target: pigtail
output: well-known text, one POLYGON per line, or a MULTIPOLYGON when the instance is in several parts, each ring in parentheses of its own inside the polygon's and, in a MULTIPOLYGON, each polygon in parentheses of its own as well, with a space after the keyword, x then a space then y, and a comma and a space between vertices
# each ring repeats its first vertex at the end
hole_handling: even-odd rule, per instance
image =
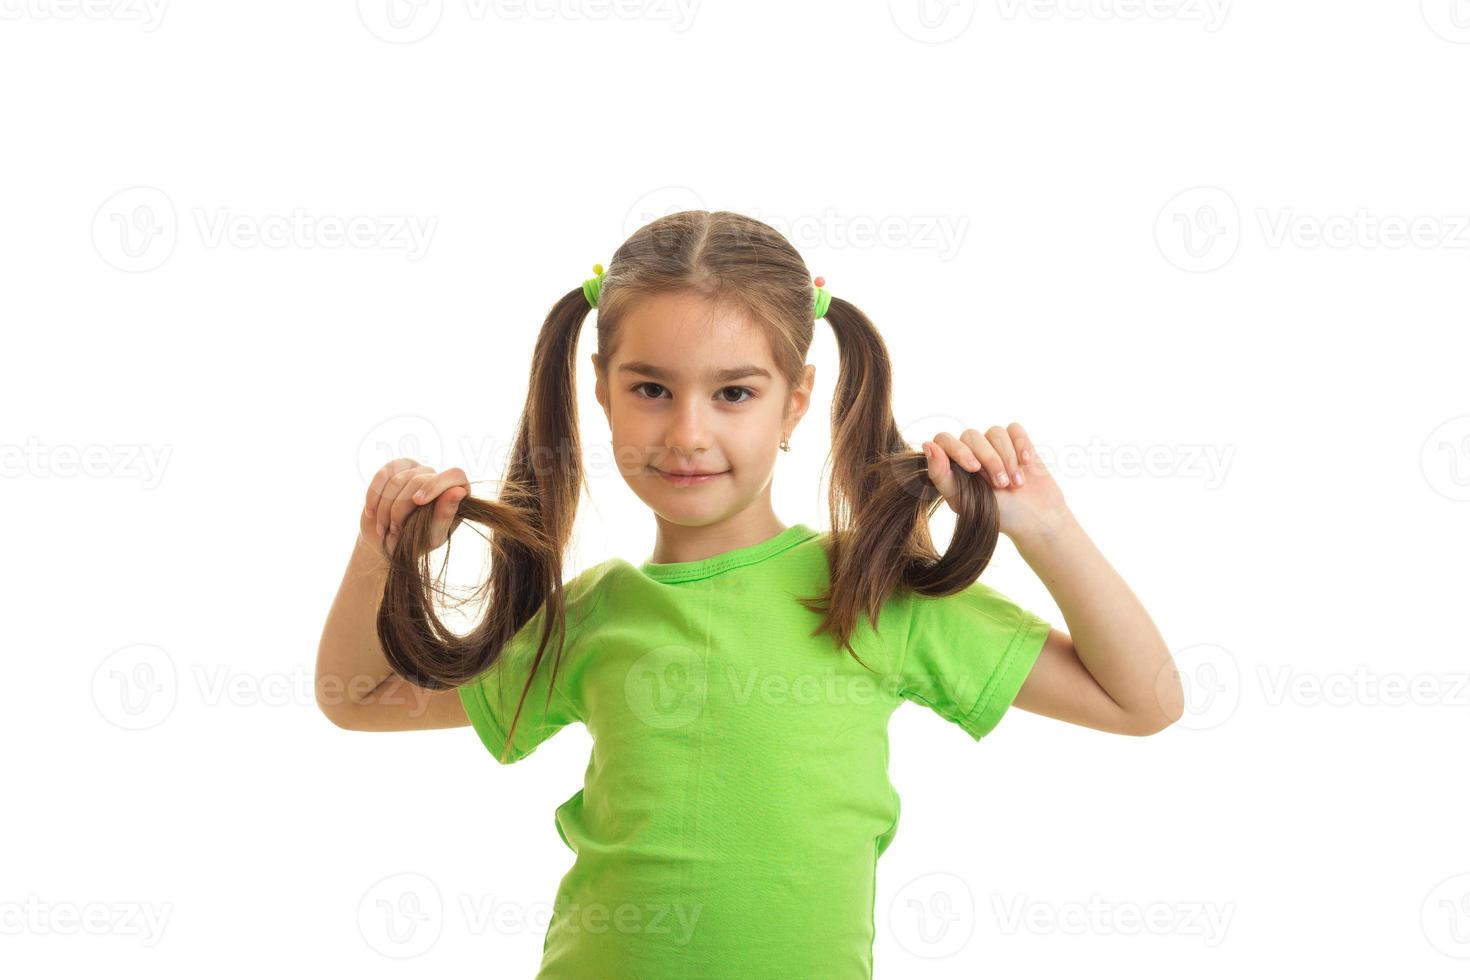
POLYGON ((828 495, 832 524, 827 547, 831 583, 822 596, 802 598, 803 605, 826 616, 817 633, 830 632, 837 643, 862 663, 849 642, 860 615, 865 613, 875 629, 881 606, 897 587, 932 596, 956 594, 978 578, 991 559, 1000 532, 996 495, 983 474, 955 469, 958 483, 958 516, 951 542, 942 557, 934 549, 928 522, 944 498, 929 478, 925 454, 906 445, 892 415, 890 360, 880 334, 860 308, 833 296, 825 316, 836 336, 840 365, 832 407, 832 473, 828 495))
MULTIPOLYGON (((456 519, 482 525, 490 532, 491 576, 475 596, 488 599, 486 617, 464 638, 452 634, 434 614, 443 579, 431 579, 427 546, 431 508, 417 508, 406 518, 391 566, 377 623, 378 637, 395 673, 429 690, 458 687, 496 663, 506 643, 546 605, 545 625, 507 740, 508 751, 524 702, 554 634, 558 639, 547 696, 549 706, 566 632, 562 566, 584 480, 575 397, 575 352, 592 300, 578 287, 562 297, 548 313, 536 345, 527 399, 498 499, 462 498, 456 519)), ((829 493, 832 527, 826 543, 831 579, 823 595, 796 598, 824 619, 814 634, 827 632, 861 664, 849 641, 863 613, 876 628, 881 606, 897 588, 939 597, 959 592, 978 578, 992 556, 1000 528, 995 494, 984 474, 957 469, 959 514, 953 539, 942 557, 934 549, 927 523, 943 498, 929 479, 924 455, 905 444, 892 415, 889 355, 875 327, 857 307, 835 296, 823 315, 836 335, 841 365, 831 413, 833 471, 829 493)), ((735 212, 690 210, 658 217, 633 233, 612 255, 596 301, 598 362, 610 363, 626 313, 644 296, 677 290, 735 304, 765 330, 777 368, 791 386, 797 384, 815 331, 813 281, 797 250, 773 227, 735 212)))
POLYGON ((534 351, 526 403, 497 500, 468 496, 461 499, 451 533, 466 521, 486 527, 491 555, 489 580, 471 597, 487 601, 484 619, 462 638, 449 630, 436 615, 436 599, 445 595, 442 565, 438 576, 432 576, 427 548, 433 509, 418 507, 407 516, 393 555, 376 624, 379 641, 393 670, 409 682, 431 690, 455 688, 476 677, 497 662, 506 643, 546 604, 545 626, 505 744, 508 752, 525 699, 554 633, 558 642, 547 692, 548 708, 565 634, 565 606, 562 581, 564 552, 570 538, 584 478, 575 393, 575 358, 581 327, 592 308, 580 287, 567 293, 552 308, 542 326, 534 351))

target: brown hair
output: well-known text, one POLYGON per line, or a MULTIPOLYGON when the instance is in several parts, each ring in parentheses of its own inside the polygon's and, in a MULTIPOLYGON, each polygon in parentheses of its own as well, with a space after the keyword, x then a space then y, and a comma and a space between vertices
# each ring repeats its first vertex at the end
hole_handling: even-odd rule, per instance
MULTIPOLYGON (((505 644, 546 604, 542 635, 506 741, 508 749, 527 694, 554 632, 560 637, 547 692, 548 705, 566 631, 562 564, 584 480, 574 384, 577 341, 591 306, 579 286, 557 300, 544 321, 534 350, 528 395, 497 500, 465 496, 456 517, 488 527, 491 556, 487 613, 469 634, 459 637, 445 628, 433 609, 441 583, 431 579, 427 548, 432 507, 415 508, 402 526, 377 620, 378 636, 392 668, 408 681, 432 690, 458 687, 495 664, 505 644)), ((834 295, 825 317, 836 337, 841 362, 831 410, 829 586, 822 594, 798 600, 825 619, 812 635, 827 632, 861 664, 849 641, 863 612, 875 628, 885 599, 898 587, 931 596, 952 595, 976 580, 989 562, 999 534, 996 498, 985 476, 956 467, 959 512, 951 542, 943 557, 935 552, 928 521, 943 499, 928 477, 926 456, 905 444, 891 412, 891 364, 878 330, 856 305, 834 295)), ((765 330, 778 369, 792 388, 799 383, 814 333, 812 277, 797 251, 774 227, 735 212, 691 210, 665 216, 641 227, 615 251, 606 269, 597 308, 597 350, 601 363, 610 365, 623 316, 644 296, 665 291, 690 291, 744 310, 765 330)))

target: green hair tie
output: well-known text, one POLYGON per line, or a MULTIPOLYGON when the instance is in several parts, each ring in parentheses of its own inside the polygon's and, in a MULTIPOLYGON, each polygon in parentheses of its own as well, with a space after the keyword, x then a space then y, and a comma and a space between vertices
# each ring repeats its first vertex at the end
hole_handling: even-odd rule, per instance
POLYGON ((819 276, 814 279, 815 288, 813 309, 814 319, 821 319, 826 315, 832 297, 830 291, 824 288, 825 279, 819 276))
MULTIPOLYGON (((593 269, 595 276, 584 281, 582 285, 584 295, 592 308, 598 308, 605 270, 601 264, 594 264, 593 269)), ((816 277, 815 281, 813 311, 814 319, 821 319, 827 314, 832 297, 831 292, 824 287, 824 277, 816 277)))
POLYGON ((585 280, 582 287, 585 296, 592 308, 597 308, 604 277, 604 267, 600 264, 593 264, 593 270, 596 277, 585 280))

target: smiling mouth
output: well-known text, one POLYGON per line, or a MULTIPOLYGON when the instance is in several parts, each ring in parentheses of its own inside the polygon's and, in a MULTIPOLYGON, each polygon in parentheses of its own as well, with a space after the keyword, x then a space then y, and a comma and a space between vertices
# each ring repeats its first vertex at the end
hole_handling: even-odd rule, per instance
POLYGON ((727 471, 669 471, 654 467, 660 472, 670 476, 681 477, 696 477, 703 476, 718 475, 727 471))
POLYGON ((651 467, 656 473, 666 480, 677 485, 685 486, 705 483, 730 471, 704 471, 696 473, 680 473, 663 470, 657 467, 651 467))

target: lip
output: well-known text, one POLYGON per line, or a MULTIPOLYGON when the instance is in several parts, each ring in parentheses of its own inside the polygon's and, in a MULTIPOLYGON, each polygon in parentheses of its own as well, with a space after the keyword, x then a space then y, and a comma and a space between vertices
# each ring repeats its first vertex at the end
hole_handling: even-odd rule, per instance
POLYGON ((705 473, 694 475, 684 475, 668 472, 656 467, 652 467, 656 473, 669 483, 678 486, 694 486, 706 484, 721 476, 726 475, 728 471, 705 473))

